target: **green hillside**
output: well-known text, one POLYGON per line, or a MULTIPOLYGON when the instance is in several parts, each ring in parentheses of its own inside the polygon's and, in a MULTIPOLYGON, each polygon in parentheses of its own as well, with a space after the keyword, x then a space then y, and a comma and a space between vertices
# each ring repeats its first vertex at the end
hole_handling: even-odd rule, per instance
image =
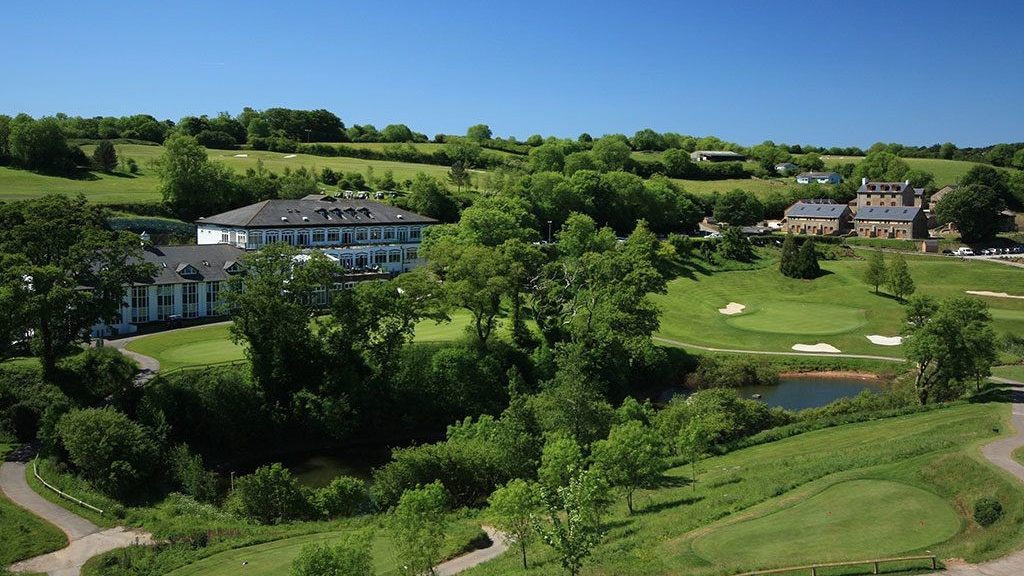
MULTIPOLYGON (((934 175, 936 185, 940 187, 949 184, 956 184, 976 163, 964 161, 923 158, 903 158, 910 168, 927 171, 934 175)), ((837 156, 821 156, 828 168, 834 168, 847 163, 858 164, 864 157, 837 156)))
MULTIPOLYGON (((43 175, 27 171, 0 167, 0 200, 13 200, 31 198, 52 192, 66 194, 82 193, 90 200, 103 203, 139 203, 160 201, 159 181, 152 163, 163 153, 163 147, 134 144, 118 144, 116 148, 119 158, 134 158, 141 168, 138 175, 92 173, 90 178, 80 180, 43 175)), ((280 173, 287 167, 293 170, 303 166, 318 170, 325 167, 338 171, 366 173, 368 167, 372 167, 378 177, 389 169, 397 181, 409 179, 421 172, 443 179, 447 178, 448 168, 444 166, 372 160, 343 157, 324 157, 301 154, 246 150, 231 151, 208 150, 209 159, 223 163, 238 172, 255 167, 259 159, 268 170, 280 173)), ((81 148, 90 155, 95 146, 87 145, 81 148)))

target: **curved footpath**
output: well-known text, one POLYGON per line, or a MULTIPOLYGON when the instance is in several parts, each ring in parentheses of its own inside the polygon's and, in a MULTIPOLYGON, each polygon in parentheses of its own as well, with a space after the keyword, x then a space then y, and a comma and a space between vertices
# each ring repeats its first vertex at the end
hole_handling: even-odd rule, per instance
POLYGON ((20 452, 21 462, 16 456, 0 465, 0 489, 11 501, 61 529, 68 536, 69 545, 63 549, 14 564, 9 569, 14 572, 48 573, 52 576, 78 576, 83 565, 91 557, 114 549, 136 544, 148 544, 152 542, 151 536, 145 532, 128 530, 122 526, 103 530, 91 522, 39 496, 26 482, 27 464, 25 460, 26 452, 20 452))
POLYGON ((491 541, 491 545, 486 548, 480 549, 455 558, 438 565, 434 569, 436 576, 452 576, 495 558, 504 553, 508 548, 508 536, 492 527, 485 525, 481 526, 491 541))

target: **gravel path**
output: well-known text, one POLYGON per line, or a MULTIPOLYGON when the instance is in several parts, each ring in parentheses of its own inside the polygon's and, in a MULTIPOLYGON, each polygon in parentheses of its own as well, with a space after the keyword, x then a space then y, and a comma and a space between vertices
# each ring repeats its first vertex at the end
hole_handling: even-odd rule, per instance
POLYGON ((26 482, 26 462, 6 461, 0 467, 0 489, 11 501, 61 529, 68 537, 69 545, 63 549, 14 564, 9 568, 14 572, 48 573, 52 576, 79 576, 81 568, 89 558, 108 551, 134 544, 147 544, 153 542, 147 533, 132 531, 119 527, 103 530, 91 522, 39 496, 26 482))
POLYGON ((435 567, 436 576, 452 576, 495 558, 502 554, 508 549, 507 536, 491 527, 486 525, 481 527, 486 532, 492 543, 489 547, 471 552, 443 563, 435 567))

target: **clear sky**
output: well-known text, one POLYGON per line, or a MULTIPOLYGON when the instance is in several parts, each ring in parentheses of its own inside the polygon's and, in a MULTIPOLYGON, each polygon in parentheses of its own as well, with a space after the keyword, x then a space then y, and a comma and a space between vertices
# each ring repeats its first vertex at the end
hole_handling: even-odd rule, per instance
POLYGON ((19 1, 5 2, 0 10, 2 60, 0 113, 115 115, 147 112, 161 119, 276 106, 331 109, 347 123, 404 123, 423 133, 461 133, 470 124, 486 122, 498 136, 632 133, 641 128, 720 137, 748 145, 770 138, 776 142, 866 146, 877 141, 927 145, 950 140, 963 147, 1024 140, 1024 1, 875 0, 646 2, 570 1, 302 1, 19 1))

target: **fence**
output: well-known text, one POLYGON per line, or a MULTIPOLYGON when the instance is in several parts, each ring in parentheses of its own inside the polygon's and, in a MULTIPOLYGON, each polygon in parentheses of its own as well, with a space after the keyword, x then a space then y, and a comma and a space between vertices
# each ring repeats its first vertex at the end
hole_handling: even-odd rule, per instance
POLYGON ((872 566, 872 574, 879 574, 880 565, 887 563, 916 561, 921 560, 929 560, 932 571, 937 568, 937 557, 933 554, 885 558, 868 560, 813 564, 809 565, 746 572, 735 576, 762 576, 787 573, 791 572, 808 571, 811 576, 818 576, 818 570, 826 568, 868 565, 872 566))
POLYGON ((102 515, 104 511, 58 489, 44 480, 38 472, 37 464, 38 458, 37 456, 33 461, 32 465, 35 478, 41 482, 44 486, 57 494, 61 497, 76 503, 81 506, 94 511, 102 515))

